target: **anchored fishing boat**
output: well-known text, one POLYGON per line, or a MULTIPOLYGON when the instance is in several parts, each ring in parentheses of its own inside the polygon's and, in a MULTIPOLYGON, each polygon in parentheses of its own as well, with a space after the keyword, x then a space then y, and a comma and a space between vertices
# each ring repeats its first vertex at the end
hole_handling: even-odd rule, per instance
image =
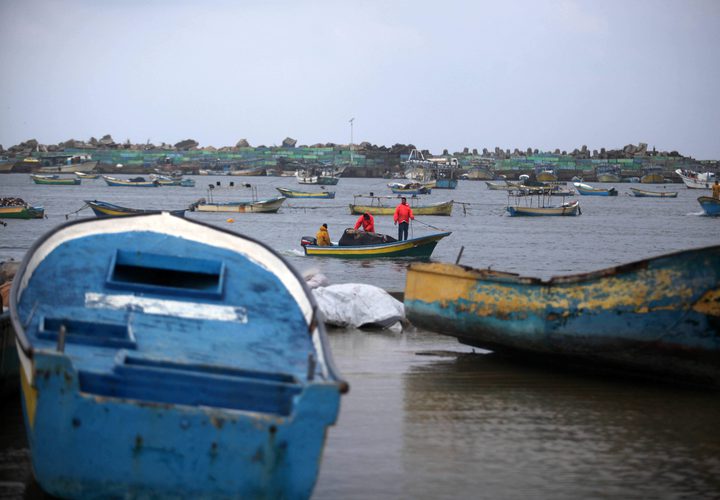
POLYGON ((658 166, 648 166, 643 169, 643 174, 640 178, 640 182, 644 184, 661 184, 665 182, 662 168, 658 166))
MULTIPOLYGON (((354 195, 353 203, 349 205, 351 214, 362 214, 368 212, 374 216, 381 215, 394 215, 395 209, 400 201, 400 196, 354 195)), ((415 197, 407 198, 414 215, 426 215, 451 216, 454 200, 424 205, 419 205, 415 197)))
POLYGON ((617 196, 618 192, 614 187, 606 188, 599 188, 583 183, 578 182, 574 182, 573 185, 581 195, 608 196, 617 196))
POLYGON ((704 196, 698 198, 698 201, 706 214, 710 216, 715 216, 720 215, 720 199, 704 196))
POLYGON ((83 179, 90 179, 88 180, 97 179, 100 175, 96 173, 89 173, 78 171, 74 172, 74 173, 78 178, 83 179))
POLYGON ((679 193, 676 191, 665 191, 661 192, 655 191, 649 191, 630 187, 630 192, 636 197, 644 197, 667 198, 676 198, 679 193))
POLYGON ((309 498, 316 480, 328 426, 336 422, 341 394, 348 389, 333 365, 324 327, 313 298, 302 278, 278 253, 256 240, 211 226, 165 213, 109 219, 83 219, 60 226, 41 238, 28 252, 12 284, 10 310, 18 348, 24 416, 35 477, 45 493, 64 498, 98 497, 309 498))
POLYGON ((596 173, 597 181, 603 183, 618 183, 622 181, 621 173, 621 169, 616 165, 602 165, 597 167, 595 171, 596 173))
POLYGON ((152 180, 147 180, 143 177, 139 177, 128 179, 124 179, 116 178, 111 176, 103 175, 102 178, 104 179, 108 186, 117 187, 157 187, 160 185, 159 182, 152 180))
POLYGON ((387 184, 393 193, 398 194, 409 196, 417 195, 422 194, 431 194, 432 187, 427 184, 415 182, 405 183, 394 182, 387 184))
POLYGON ((591 362, 715 384, 720 384, 720 277, 720 245, 674 253, 597 271, 543 280, 505 272, 442 263, 414 264, 408 270, 404 301, 408 318, 415 325, 455 337, 462 343, 498 351, 563 357, 584 363, 591 362))
POLYGON ((715 173, 709 172, 699 173, 691 170, 681 169, 676 169, 675 172, 682 180, 687 187, 693 189, 711 189, 717 177, 715 173))
POLYGON ((283 196, 287 198, 302 198, 325 199, 335 199, 335 192, 326 191, 316 192, 309 192, 292 190, 284 188, 279 188, 275 187, 281 194, 283 196))
POLYGON ((41 206, 32 206, 30 205, 20 198, 0 198, 0 218, 9 219, 27 219, 44 218, 44 208, 41 206))
POLYGON ((61 177, 58 175, 48 175, 30 174, 31 178, 35 184, 44 185, 81 185, 81 179, 77 178, 67 177, 61 177))
POLYGON ((342 169, 337 169, 333 167, 325 166, 321 167, 315 167, 297 168, 295 175, 299 184, 335 185, 337 185, 339 181, 339 177, 342 173, 342 169))
MULTIPOLYGON (((151 214, 158 214, 162 212, 162 210, 152 210, 128 208, 110 203, 97 200, 85 200, 86 205, 89 206, 97 217, 120 217, 132 215, 151 214)), ((185 209, 167 211, 172 215, 180 217, 184 217, 185 209)))
POLYGON ((516 191, 509 191, 506 209, 510 216, 573 216, 580 215, 581 211, 579 201, 575 200, 568 202, 564 202, 559 205, 551 204, 551 198, 554 187, 524 187, 516 191))
POLYGON ((219 202, 207 201, 203 198, 192 204, 189 209, 192 211, 205 212, 259 213, 274 213, 278 211, 286 198, 282 196, 274 198, 255 200, 249 200, 229 202, 219 202))
POLYGON ((344 235, 359 235, 358 242, 366 235, 371 234, 376 242, 361 244, 360 242, 346 244, 341 237, 340 245, 320 246, 316 245, 314 237, 303 237, 301 242, 305 255, 314 256, 357 259, 392 258, 408 257, 425 259, 429 258, 438 242, 443 238, 449 236, 450 232, 438 233, 402 241, 398 241, 391 237, 375 233, 367 233, 346 229, 344 235))

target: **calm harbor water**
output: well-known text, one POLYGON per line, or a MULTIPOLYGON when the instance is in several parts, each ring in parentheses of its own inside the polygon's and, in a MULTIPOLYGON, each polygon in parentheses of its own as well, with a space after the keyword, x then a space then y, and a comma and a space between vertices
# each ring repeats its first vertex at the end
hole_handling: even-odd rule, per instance
MULTIPOLYGON (((432 332, 411 328, 400 334, 376 331, 330 330, 330 342, 337 366, 351 385, 351 392, 343 398, 339 420, 329 433, 314 499, 419 498, 717 498, 720 494, 720 393, 542 366, 531 366, 479 352, 432 332)), ((461 263, 541 277, 589 271, 672 251, 720 243, 720 220, 702 216, 696 198, 701 194, 679 184, 644 187, 680 191, 676 200, 627 197, 629 184, 617 185, 620 197, 581 197, 582 217, 512 218, 505 215, 507 193, 488 190, 483 182, 462 181, 456 190, 436 190, 421 200, 423 204, 453 199, 466 205, 456 205, 452 217, 418 217, 411 230, 417 236, 440 229, 454 232, 436 247, 433 260, 454 261, 463 247, 461 263)), ((345 179, 327 189, 338 192, 334 200, 288 200, 278 214, 187 214, 191 217, 252 236, 276 249, 301 271, 320 271, 333 283, 364 282, 395 291, 403 291, 407 261, 347 261, 304 257, 298 244, 301 236, 314 234, 321 223, 328 223, 333 240, 356 221, 347 208, 356 193, 390 194, 384 179, 345 179)), ((302 189, 293 178, 195 177, 197 188, 110 188, 101 180, 84 180, 81 186, 35 186, 25 174, 0 175, 0 197, 15 196, 46 208, 47 220, 9 221, 0 230, 0 260, 21 259, 34 240, 84 205, 84 199, 96 199, 139 208, 182 208, 201 197, 209 197, 208 184, 222 183, 211 192, 216 202, 249 198, 254 188, 261 199, 276 195, 275 186, 302 189)), ((29 455, 24 438, 17 399, 4 400, 0 425, 0 496, 34 497, 39 492, 30 480, 29 455)), ((376 230, 395 235, 391 217, 376 217, 376 230)), ((69 218, 92 216, 87 208, 69 218)))

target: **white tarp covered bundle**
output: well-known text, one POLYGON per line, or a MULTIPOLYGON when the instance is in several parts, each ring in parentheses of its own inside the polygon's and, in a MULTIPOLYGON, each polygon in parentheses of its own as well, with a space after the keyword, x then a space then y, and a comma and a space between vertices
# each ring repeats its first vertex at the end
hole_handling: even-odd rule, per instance
POLYGON ((354 283, 316 287, 312 290, 321 312, 327 324, 343 327, 349 326, 356 327, 381 327, 396 330, 402 330, 401 322, 405 317, 403 303, 397 300, 384 290, 371 285, 354 283))

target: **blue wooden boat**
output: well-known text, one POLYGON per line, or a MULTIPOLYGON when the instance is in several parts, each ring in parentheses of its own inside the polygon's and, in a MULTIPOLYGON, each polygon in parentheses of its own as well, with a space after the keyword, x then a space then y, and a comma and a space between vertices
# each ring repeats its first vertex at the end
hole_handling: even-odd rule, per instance
MULTIPOLYGON (((96 217, 119 217, 132 215, 149 214, 157 214, 162 212, 162 210, 153 210, 129 208, 98 200, 85 200, 85 202, 93 211, 96 217)), ((185 209, 168 211, 173 216, 184 217, 185 213, 185 209)))
POLYGON ((720 200, 711 197, 703 196, 698 198, 698 201, 706 214, 710 216, 716 216, 720 215, 720 200))
POLYGON ((581 195, 608 196, 617 196, 618 192, 614 187, 606 188, 599 188, 591 186, 590 185, 578 182, 574 182, 573 184, 577 190, 581 195))
POLYGON ((438 189, 456 189, 458 182, 458 180, 453 178, 437 178, 435 187, 438 189))
POLYGON ((636 371, 644 375, 657 374, 715 385, 720 383, 720 245, 665 255, 598 271, 543 280, 504 272, 441 263, 413 264, 408 271, 404 302, 408 319, 415 325, 458 338, 463 343, 493 350, 525 355, 561 357, 587 365, 593 363, 636 371))
POLYGON ((110 176, 103 175, 103 179, 104 179, 108 186, 117 187, 158 187, 160 184, 156 181, 151 180, 147 180, 142 177, 140 177, 129 179, 123 179, 117 178, 110 176))
POLYGON ((313 298, 300 275, 276 252, 256 240, 212 226, 163 213, 107 219, 83 219, 60 226, 37 241, 25 257, 14 280, 10 299, 11 317, 17 340, 24 415, 35 476, 44 491, 58 497, 309 498, 316 480, 327 429, 336 421, 341 393, 348 389, 334 368, 323 325, 313 298))

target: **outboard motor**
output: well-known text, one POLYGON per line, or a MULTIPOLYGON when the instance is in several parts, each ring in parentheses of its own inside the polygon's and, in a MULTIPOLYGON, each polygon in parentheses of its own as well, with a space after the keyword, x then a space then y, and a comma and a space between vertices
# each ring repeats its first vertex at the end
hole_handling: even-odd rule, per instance
POLYGON ((313 246, 317 244, 317 241, 315 237, 311 236, 303 236, 301 239, 301 246, 306 246, 311 245, 313 246))

